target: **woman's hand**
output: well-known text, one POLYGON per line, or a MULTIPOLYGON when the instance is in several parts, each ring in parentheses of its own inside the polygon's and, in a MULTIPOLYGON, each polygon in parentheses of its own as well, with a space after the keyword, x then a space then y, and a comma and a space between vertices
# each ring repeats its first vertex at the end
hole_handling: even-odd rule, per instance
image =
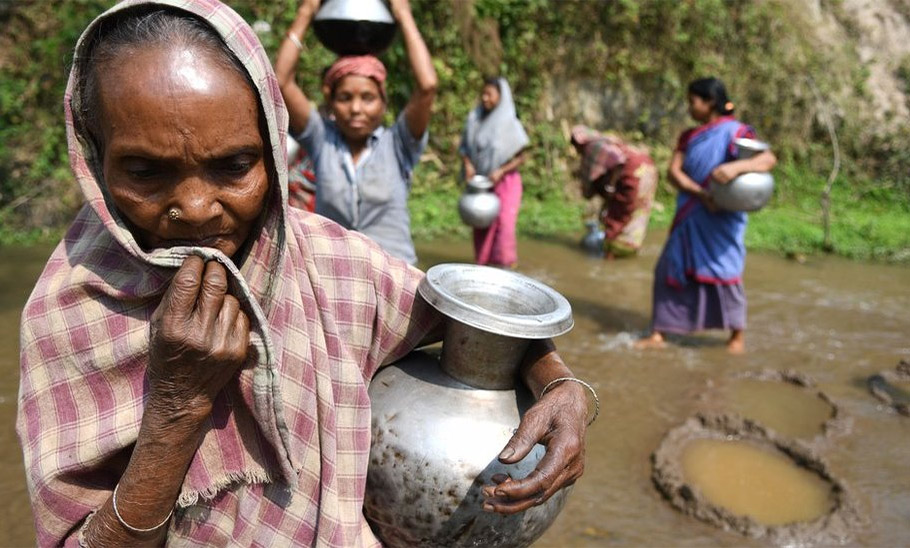
POLYGON ((402 15, 406 13, 411 13, 411 9, 409 4, 409 0, 390 0, 390 6, 393 17, 398 21, 400 21, 402 15))
POLYGON ((727 184, 740 174, 741 170, 737 162, 733 161, 722 164, 716 167, 711 173, 711 178, 716 182, 720 184, 727 184))
POLYGON ((249 321, 236 298, 227 294, 228 284, 226 269, 216 261, 205 262, 198 255, 185 258, 151 319, 148 375, 150 388, 149 405, 161 412, 195 417, 208 416, 217 394, 247 358, 249 340, 249 321))
POLYGON ((489 178, 494 184, 500 182, 504 175, 504 172, 500 169, 495 169, 489 173, 489 178))
POLYGON ((500 461, 507 464, 517 463, 529 453, 537 442, 546 446, 546 453, 537 466, 526 478, 517 480, 504 475, 493 476, 494 486, 485 486, 483 492, 487 498, 483 509, 504 514, 513 514, 543 503, 559 490, 574 483, 584 472, 584 437, 586 429, 587 402, 583 387, 575 382, 563 381, 552 388, 525 414, 516 432, 498 457, 500 461))
POLYGON ((466 157, 464 157, 464 163, 465 181, 469 180, 476 175, 476 169, 472 162, 466 157))
POLYGON ((302 0, 298 9, 298 12, 303 11, 312 15, 316 13, 320 7, 321 3, 321 0, 302 0))
POLYGON ((713 196, 706 189, 701 189, 697 196, 704 206, 709 211, 713 213, 718 211, 718 208, 713 199, 713 196))

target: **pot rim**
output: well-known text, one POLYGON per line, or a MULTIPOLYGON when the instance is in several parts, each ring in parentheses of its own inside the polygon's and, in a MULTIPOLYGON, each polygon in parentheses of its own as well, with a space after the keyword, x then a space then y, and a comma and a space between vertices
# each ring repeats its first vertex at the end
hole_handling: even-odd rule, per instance
POLYGON ((527 276, 510 271, 486 266, 456 263, 447 263, 431 267, 418 287, 418 292, 432 306, 446 316, 472 327, 494 334, 525 339, 541 339, 559 336, 571 330, 574 325, 570 304, 564 296, 549 286, 527 276), (549 305, 546 312, 531 314, 514 314, 491 310, 465 300, 458 295, 456 288, 463 287, 467 281, 477 287, 493 292, 508 286, 535 293, 537 298, 549 305))

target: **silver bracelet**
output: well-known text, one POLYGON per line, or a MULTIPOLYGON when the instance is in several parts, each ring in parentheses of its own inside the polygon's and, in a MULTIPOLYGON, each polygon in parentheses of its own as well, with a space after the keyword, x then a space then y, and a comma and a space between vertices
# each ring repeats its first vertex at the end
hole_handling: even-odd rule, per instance
POLYGON ((538 399, 540 399, 555 385, 565 381, 569 381, 578 383, 585 387, 592 394, 594 403, 594 412, 592 418, 587 422, 587 426, 590 426, 595 421, 599 414, 600 410, 600 404, 598 395, 592 386, 583 380, 573 377, 560 377, 549 382, 542 390, 538 399))
POLYGON ((119 482, 114 489, 112 499, 112 505, 114 513, 119 523, 128 530, 134 533, 147 533, 152 532, 166 525, 173 515, 173 507, 171 510, 161 523, 150 528, 139 528, 132 526, 125 522, 125 521, 120 514, 117 507, 117 491, 119 487, 119 482))
POLYGON ((303 51, 304 47, 300 39, 296 35, 289 31, 286 33, 286 37, 297 47, 299 51, 303 51))

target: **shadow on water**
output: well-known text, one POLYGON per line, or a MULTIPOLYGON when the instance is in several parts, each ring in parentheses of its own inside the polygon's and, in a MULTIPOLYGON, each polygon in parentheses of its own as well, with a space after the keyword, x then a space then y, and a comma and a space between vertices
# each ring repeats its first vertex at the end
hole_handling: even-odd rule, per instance
POLYGON ((618 307, 591 299, 564 294, 572 306, 573 315, 586 317, 598 323, 604 332, 620 332, 647 331, 650 323, 650 318, 636 311, 618 307))

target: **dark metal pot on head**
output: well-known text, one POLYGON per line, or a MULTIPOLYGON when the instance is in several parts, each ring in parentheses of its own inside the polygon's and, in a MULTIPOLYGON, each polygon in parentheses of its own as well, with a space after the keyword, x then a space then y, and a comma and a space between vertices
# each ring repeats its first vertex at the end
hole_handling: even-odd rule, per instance
POLYGON ((564 488, 542 504, 510 516, 482 511, 482 488, 497 473, 521 479, 534 470, 546 450, 539 444, 522 461, 507 466, 497 458, 534 399, 518 380, 519 364, 531 340, 553 337, 567 332, 573 325, 570 305, 562 295, 536 280, 508 271, 477 265, 445 264, 431 267, 418 289, 422 297, 449 319, 440 358, 419 351, 381 370, 369 384, 372 414, 372 440, 363 513, 385 546, 480 546, 513 547, 528 546, 548 528, 563 507, 569 490, 564 488))
POLYGON ((326 47, 339 55, 353 55, 378 54, 388 48, 394 38, 396 26, 394 18, 383 0, 324 0, 313 21, 313 27, 317 37, 326 47))

